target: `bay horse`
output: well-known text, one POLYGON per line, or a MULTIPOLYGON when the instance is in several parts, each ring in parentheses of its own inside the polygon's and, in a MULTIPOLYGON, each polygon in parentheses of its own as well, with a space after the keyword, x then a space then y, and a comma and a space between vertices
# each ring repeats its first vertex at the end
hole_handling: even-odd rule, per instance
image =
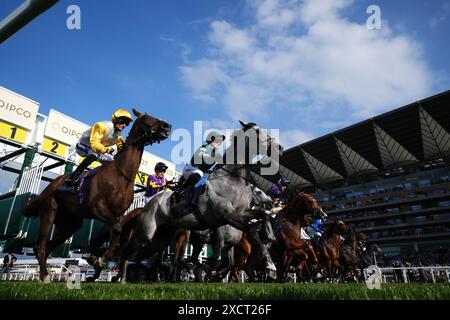
POLYGON ((121 218, 133 201, 134 197, 134 181, 140 165, 143 152, 146 145, 165 140, 169 136, 172 126, 163 120, 155 118, 147 114, 142 114, 133 108, 133 114, 137 117, 129 133, 124 147, 116 156, 114 160, 101 166, 96 173, 89 181, 84 194, 84 202, 80 203, 79 194, 57 191, 57 187, 64 183, 69 175, 63 175, 55 179, 44 189, 40 195, 32 200, 23 213, 27 217, 34 217, 39 216, 40 222, 39 236, 34 251, 40 267, 40 280, 48 282, 49 278, 46 266, 46 261, 50 253, 80 228, 84 219, 97 219, 109 225, 111 235, 110 244, 103 257, 98 259, 94 265, 97 270, 103 268, 108 260, 112 259, 121 234, 121 218), (55 233, 49 242, 48 237, 53 224, 55 224, 55 233))

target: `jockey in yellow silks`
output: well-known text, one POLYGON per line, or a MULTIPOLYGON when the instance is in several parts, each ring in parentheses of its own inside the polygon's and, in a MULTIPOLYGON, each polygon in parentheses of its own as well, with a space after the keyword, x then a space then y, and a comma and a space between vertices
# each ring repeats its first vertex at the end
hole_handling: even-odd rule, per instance
POLYGON ((104 163, 112 161, 115 154, 124 147, 125 141, 121 134, 121 133, 129 123, 133 121, 131 114, 127 111, 122 109, 118 109, 113 113, 111 121, 103 121, 97 122, 89 129, 84 132, 76 146, 76 150, 77 154, 85 158, 75 171, 71 175, 67 181, 68 185, 75 185, 79 176, 93 161, 99 161, 100 163, 104 163))

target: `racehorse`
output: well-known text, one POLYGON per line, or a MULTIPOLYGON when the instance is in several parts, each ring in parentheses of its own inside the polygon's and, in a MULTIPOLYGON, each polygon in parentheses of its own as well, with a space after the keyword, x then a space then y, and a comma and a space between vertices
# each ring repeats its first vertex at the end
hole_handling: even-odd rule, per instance
MULTIPOLYGON (((228 273, 229 269, 234 263, 234 246, 238 244, 242 237, 242 231, 230 225, 225 225, 214 229, 198 230, 178 230, 175 242, 175 254, 172 260, 172 265, 171 276, 173 281, 180 281, 180 266, 186 265, 184 254, 189 241, 193 247, 190 261, 196 266, 201 269, 206 269, 199 262, 198 257, 202 249, 205 244, 210 244, 212 248, 212 255, 209 259, 214 262, 219 262, 221 252, 226 248, 227 256, 226 262, 221 264, 221 266, 216 264, 206 268, 208 273, 215 269, 221 268, 217 273, 213 280, 220 280, 228 273)), ((270 197, 257 187, 252 184, 252 210, 261 210, 261 215, 260 224, 261 230, 260 234, 262 242, 266 240, 271 241, 275 240, 269 216, 263 211, 272 208, 273 203, 270 197)), ((203 279, 196 273, 196 281, 199 282, 203 279)))
POLYGON ((341 264, 343 267, 343 271, 341 278, 345 279, 347 277, 351 276, 353 280, 357 280, 357 270, 360 269, 360 280, 364 280, 364 273, 363 269, 376 264, 379 257, 382 253, 381 249, 374 243, 367 244, 368 236, 364 233, 356 231, 350 227, 348 240, 341 244, 341 251, 340 256, 341 264))
MULTIPOLYGON (((225 225, 214 229, 200 230, 181 230, 177 235, 175 250, 175 254, 172 263, 171 277, 173 281, 180 281, 180 273, 182 265, 187 266, 186 262, 184 258, 184 253, 189 242, 192 246, 192 253, 188 261, 193 263, 195 268, 199 271, 204 270, 208 272, 217 266, 206 267, 199 262, 199 255, 205 244, 209 244, 215 247, 217 242, 221 248, 227 251, 228 259, 229 263, 233 263, 232 256, 233 252, 232 247, 239 242, 242 236, 242 231, 233 227, 230 225, 225 225)), ((199 272, 195 272, 195 282, 202 282, 203 280, 199 272)), ((210 260, 216 261, 214 257, 210 260)), ((212 256, 215 256, 215 251, 212 256)))
MULTIPOLYGON (((281 282, 285 281, 287 272, 293 258, 300 257, 304 260, 310 260, 314 269, 318 268, 318 260, 313 247, 309 241, 301 240, 301 229, 305 224, 306 217, 310 215, 317 216, 325 215, 322 209, 312 196, 306 193, 299 192, 291 199, 286 208, 275 216, 274 231, 276 240, 270 244, 270 252, 277 265, 277 281, 281 282)), ((256 277, 248 269, 256 258, 251 256, 252 246, 244 237, 236 248, 235 246, 235 259, 236 263, 232 270, 233 279, 239 279, 237 271, 246 263, 245 271, 252 282, 256 277)), ((306 263, 302 262, 298 264, 302 266, 306 263)))
POLYGON ((341 275, 343 273, 344 269, 340 262, 341 236, 345 234, 349 231, 348 227, 343 221, 339 220, 340 221, 335 221, 325 224, 323 233, 321 239, 320 257, 321 263, 325 268, 326 271, 331 279, 336 275, 336 271, 340 271, 341 275))
POLYGON ((325 215, 321 207, 313 196, 303 192, 296 194, 288 204, 286 209, 277 215, 274 228, 275 234, 277 241, 273 243, 272 247, 273 255, 278 263, 277 268, 277 280, 281 282, 285 281, 288 269, 294 256, 309 257, 315 270, 318 266, 318 260, 315 252, 310 242, 301 239, 301 228, 305 226, 306 222, 305 218, 308 216, 321 216, 325 215))
POLYGON ((146 145, 161 141, 167 138, 171 131, 171 125, 164 121, 153 117, 147 114, 142 114, 133 108, 133 113, 137 117, 126 140, 125 146, 116 156, 114 160, 101 166, 95 174, 90 179, 84 191, 84 199, 81 204, 79 195, 75 193, 57 191, 57 187, 64 183, 69 175, 63 175, 57 178, 46 187, 39 196, 34 199, 23 212, 26 217, 39 216, 40 222, 40 229, 37 244, 34 249, 35 254, 40 266, 40 280, 48 282, 49 278, 46 266, 46 261, 49 255, 54 249, 65 241, 77 230, 81 227, 84 218, 89 219, 97 219, 105 223, 109 226, 111 234, 110 245, 103 257, 96 261, 95 268, 100 269, 105 266, 107 261, 112 259, 121 234, 121 217, 134 200, 134 181, 140 165, 143 152, 146 145), (47 241, 53 222, 55 226, 55 232, 51 240, 47 241))
MULTIPOLYGON (((175 206, 172 206, 172 198, 173 192, 166 192, 155 195, 144 208, 142 213, 138 218, 137 228, 134 240, 129 242, 124 250, 124 257, 121 268, 123 276, 121 281, 125 283, 127 260, 137 251, 145 252, 147 247, 151 246, 156 232, 162 227, 168 227, 171 234, 165 233, 169 241, 177 229, 192 229, 201 230, 218 227, 229 224, 238 229, 248 232, 253 246, 265 257, 264 262, 268 268, 275 269, 266 248, 262 246, 256 228, 248 222, 257 217, 255 210, 251 210, 252 188, 249 180, 252 161, 258 154, 270 158, 281 153, 282 147, 269 136, 266 130, 261 129, 254 123, 245 124, 241 122, 242 129, 234 131, 231 142, 224 155, 224 163, 219 165, 217 169, 209 174, 209 178, 204 187, 204 192, 199 197, 197 210, 185 212, 191 199, 185 198, 175 206), (228 159, 232 159, 232 163, 227 163, 228 159)), ((138 252, 138 256, 144 255, 138 252)))

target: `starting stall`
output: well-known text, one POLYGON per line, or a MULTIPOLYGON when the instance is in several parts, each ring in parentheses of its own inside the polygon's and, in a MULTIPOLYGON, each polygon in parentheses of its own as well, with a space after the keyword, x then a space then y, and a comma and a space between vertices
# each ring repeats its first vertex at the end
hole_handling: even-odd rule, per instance
MULTIPOLYGON (((20 254, 24 252, 25 248, 30 248, 34 245, 38 235, 39 225, 38 219, 25 217, 21 214, 32 196, 39 194, 48 183, 60 175, 71 172, 83 159, 76 154, 75 146, 83 132, 88 129, 88 125, 55 110, 51 109, 48 115, 38 113, 39 103, 0 86, 0 179, 3 186, 7 184, 11 186, 8 191, 0 195, 0 241, 4 243, 4 251, 9 251, 20 254)), ((82 227, 66 243, 55 250, 52 257, 68 257, 70 250, 78 249, 82 251, 87 249, 107 232, 106 225, 99 221, 85 220, 82 227)), ((175 171, 175 164, 148 152, 144 152, 140 168, 135 180, 136 198, 129 210, 144 206, 145 202, 142 193, 145 189, 148 176, 154 173, 154 167, 157 162, 162 161, 169 167, 166 173, 167 180, 178 179, 180 174, 175 171)), ((101 164, 95 162, 90 166, 93 168, 101 164)))

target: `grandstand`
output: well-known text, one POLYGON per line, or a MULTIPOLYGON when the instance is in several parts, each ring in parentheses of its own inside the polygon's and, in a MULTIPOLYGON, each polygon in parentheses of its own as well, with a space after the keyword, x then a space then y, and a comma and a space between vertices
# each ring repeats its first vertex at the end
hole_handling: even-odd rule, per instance
POLYGON ((448 249, 450 245, 450 189, 449 170, 450 138, 450 90, 381 115, 292 148, 286 151, 280 159, 279 175, 268 177, 255 176, 257 183, 266 191, 281 175, 289 178, 293 188, 312 193, 330 216, 343 220, 369 235, 372 241, 381 246, 386 254, 398 254, 406 252, 436 249, 448 249))

